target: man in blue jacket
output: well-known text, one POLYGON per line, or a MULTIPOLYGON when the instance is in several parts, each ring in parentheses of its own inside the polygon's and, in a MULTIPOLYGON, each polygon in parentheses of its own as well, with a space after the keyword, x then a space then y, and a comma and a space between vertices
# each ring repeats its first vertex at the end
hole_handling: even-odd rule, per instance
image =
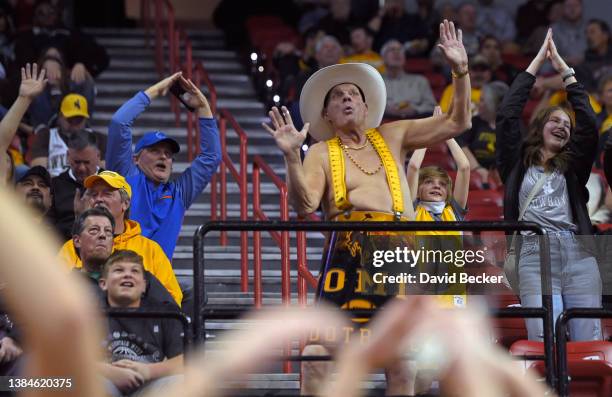
POLYGON ((110 121, 106 157, 106 168, 125 176, 132 189, 132 201, 130 218, 140 223, 143 235, 157 242, 171 260, 173 255, 185 212, 207 185, 221 160, 221 149, 218 128, 207 100, 200 90, 189 80, 184 79, 179 72, 138 93, 119 108, 110 121), (174 155, 180 151, 179 143, 160 131, 146 132, 137 143, 134 152, 132 148, 132 133, 131 128, 134 121, 150 104, 153 99, 166 94, 169 89, 177 80, 185 90, 184 100, 192 107, 199 117, 200 134, 200 152, 191 165, 175 180, 170 181, 174 155))

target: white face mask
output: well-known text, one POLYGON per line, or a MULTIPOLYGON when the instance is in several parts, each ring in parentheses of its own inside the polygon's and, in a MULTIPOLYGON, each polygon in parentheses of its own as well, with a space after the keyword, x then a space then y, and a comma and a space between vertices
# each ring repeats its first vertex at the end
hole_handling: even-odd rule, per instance
POLYGON ((423 206, 428 212, 438 215, 441 214, 446 206, 446 202, 442 201, 443 202, 424 201, 420 201, 419 204, 423 206))

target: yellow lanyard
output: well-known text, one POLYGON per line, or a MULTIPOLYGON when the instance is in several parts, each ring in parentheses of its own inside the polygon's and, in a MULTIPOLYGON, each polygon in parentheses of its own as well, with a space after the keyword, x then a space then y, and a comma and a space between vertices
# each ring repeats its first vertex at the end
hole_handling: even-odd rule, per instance
MULTIPOLYGON (((397 220, 401 217, 404 211, 403 199, 398 171, 394 158, 384 140, 380 134, 376 129, 371 129, 365 132, 368 139, 369 139, 382 161, 393 202, 393 212, 397 220)), ((340 144, 336 138, 327 141, 328 150, 334 195, 335 203, 337 208, 343 211, 349 210, 352 206, 348 199, 345 177, 345 169, 344 156, 341 149, 340 144)))

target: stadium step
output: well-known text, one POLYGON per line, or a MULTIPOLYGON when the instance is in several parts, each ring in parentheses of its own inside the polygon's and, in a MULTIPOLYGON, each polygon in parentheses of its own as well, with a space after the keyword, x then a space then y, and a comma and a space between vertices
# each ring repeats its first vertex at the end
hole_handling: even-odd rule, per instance
MULTIPOLYGON (((215 30, 188 30, 192 42, 194 60, 201 60, 216 88, 218 108, 229 110, 248 136, 249 218, 252 213, 252 199, 251 176, 253 155, 261 155, 280 177, 284 179, 284 161, 272 138, 261 126, 261 122, 268 122, 265 105, 258 101, 247 67, 241 64, 241 56, 234 51, 226 49, 223 34, 215 30)), ((96 29, 86 30, 106 47, 111 59, 110 67, 97 78, 96 111, 93 116, 92 128, 106 134, 113 113, 129 98, 159 80, 155 67, 155 50, 145 46, 144 29, 96 29)), ((252 309, 254 301, 252 282, 253 278, 252 233, 248 233, 249 292, 240 292, 240 232, 228 232, 228 245, 220 246, 219 232, 210 232, 205 241, 205 287, 209 310, 252 309)), ((186 116, 182 113, 179 126, 175 124, 175 115, 170 112, 169 98, 159 98, 136 120, 133 130, 135 138, 152 129, 160 129, 177 140, 181 146, 181 151, 174 160, 173 178, 177 176, 188 167, 187 157, 186 116)), ((172 262, 179 281, 193 278, 193 236, 197 227, 210 219, 210 186, 208 186, 185 215, 177 247, 172 262)), ((264 373, 250 375, 241 389, 231 395, 298 395, 299 385, 298 365, 293 364, 294 373, 284 374, 278 364, 264 373)), ((281 304, 280 250, 269 233, 261 233, 263 268, 262 272, 263 302, 265 306, 281 304)), ((222 333, 245 325, 244 320, 206 320, 207 349, 218 348, 217 339, 222 333)), ((262 205, 266 214, 275 220, 279 218, 279 191, 266 176, 262 176, 262 205)), ((317 276, 325 236, 320 233, 308 233, 308 264, 317 276)), ((239 189, 228 175, 227 195, 228 203, 228 219, 239 219, 240 212, 239 189)), ((295 236, 290 234, 292 301, 297 303, 295 265, 296 261, 295 236)), ((234 164, 238 167, 239 141, 233 130, 228 128, 227 147, 234 164)), ((368 383, 370 391, 380 394, 382 377, 375 375, 368 383)), ((294 345, 292 354, 299 354, 298 346, 294 345)), ((312 292, 307 299, 312 302, 312 292)), ((208 95, 206 87, 201 88, 208 95)))

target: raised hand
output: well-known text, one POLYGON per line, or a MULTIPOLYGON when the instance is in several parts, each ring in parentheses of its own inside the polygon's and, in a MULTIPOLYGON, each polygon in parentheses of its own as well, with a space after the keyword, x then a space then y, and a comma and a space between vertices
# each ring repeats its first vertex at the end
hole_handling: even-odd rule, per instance
POLYGON ((179 79, 183 72, 178 72, 158 82, 152 86, 148 88, 145 92, 151 100, 160 96, 165 96, 174 82, 179 79))
POLYGON ((552 30, 553 29, 549 28, 543 43, 538 52, 526 70, 526 71, 535 76, 536 75, 548 56, 550 42, 552 38, 552 30))
POLYGON ((440 25, 440 42, 437 46, 442 52, 447 61, 450 63, 453 70, 458 73, 463 72, 467 70, 468 60, 467 54, 462 41, 462 33, 461 29, 456 30, 454 24, 445 19, 440 25))
POLYGON ((191 107, 198 110, 200 117, 212 117, 212 113, 208 102, 206 98, 200 89, 190 80, 185 78, 180 75, 179 80, 181 85, 186 92, 183 98, 187 103, 191 107))
POLYGON ((21 82, 19 90, 19 97, 27 98, 31 100, 38 96, 44 89, 47 83, 47 79, 45 79, 45 69, 41 69, 39 74, 37 63, 30 65, 29 62, 26 66, 21 68, 21 82))
POLYGON ((277 107, 273 107, 269 113, 274 129, 262 122, 262 126, 274 137, 277 145, 286 156, 299 149, 306 138, 310 123, 305 124, 301 131, 297 131, 293 123, 289 112, 287 108, 282 106, 282 116, 277 107))
POLYGON ((568 69, 569 67, 559 54, 551 34, 548 44, 548 48, 547 57, 551 62, 556 72, 560 73, 568 69))
POLYGON ((89 74, 84 64, 79 62, 74 65, 71 72, 71 80, 77 84, 80 84, 84 82, 89 76, 89 74))

